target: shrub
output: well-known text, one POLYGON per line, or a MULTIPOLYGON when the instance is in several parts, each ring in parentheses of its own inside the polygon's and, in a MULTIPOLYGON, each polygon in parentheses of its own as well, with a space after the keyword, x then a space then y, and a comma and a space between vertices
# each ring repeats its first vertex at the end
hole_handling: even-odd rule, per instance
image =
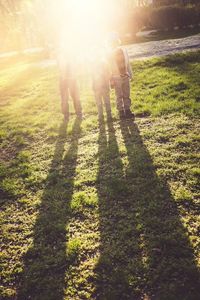
POLYGON ((198 15, 199 13, 197 9, 193 8, 187 8, 181 7, 183 8, 179 8, 179 12, 177 21, 177 25, 181 28, 182 28, 186 27, 190 25, 194 25, 198 24, 200 20, 198 15))
POLYGON ((200 6, 195 7, 173 6, 163 6, 161 7, 142 7, 134 9, 134 11, 130 13, 122 13, 121 17, 116 18, 114 28, 119 32, 122 38, 126 33, 132 34, 130 35, 135 36, 137 32, 145 28, 151 28, 161 30, 165 30, 174 29, 174 27, 184 28, 190 25, 196 25, 200 23, 200 6))
POLYGON ((183 7, 173 6, 170 6, 166 7, 154 8, 150 14, 150 23, 153 28, 164 30, 165 29, 173 29, 176 25, 180 28, 186 27, 190 25, 195 25, 199 23, 200 21, 200 11, 198 8, 192 7, 183 7))
POLYGON ((150 16, 150 22, 153 28, 163 29, 167 29, 172 28, 175 26, 176 26, 176 22, 178 17, 178 8, 176 7, 160 7, 162 8, 154 9, 152 12, 150 16))

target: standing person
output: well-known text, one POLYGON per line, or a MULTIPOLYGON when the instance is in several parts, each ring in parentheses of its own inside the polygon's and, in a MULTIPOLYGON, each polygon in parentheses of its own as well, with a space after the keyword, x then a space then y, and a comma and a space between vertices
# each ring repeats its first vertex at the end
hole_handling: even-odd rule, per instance
POLYGON ((131 111, 130 106, 131 108, 130 89, 130 81, 132 78, 132 72, 128 54, 126 49, 121 46, 121 42, 117 34, 113 34, 110 40, 111 47, 110 66, 112 75, 111 80, 113 88, 114 87, 116 95, 116 100, 117 108, 119 112, 120 118, 134 118, 134 114, 131 111))
POLYGON ((103 117, 103 103, 105 106, 106 111, 107 115, 108 120, 112 118, 111 110, 110 97, 110 78, 109 67, 105 60, 104 60, 100 58, 95 59, 95 60, 92 65, 92 85, 95 97, 96 103, 98 109, 98 113, 99 119, 100 121, 103 117))
POLYGON ((61 103, 61 107, 63 115, 65 120, 69 120, 69 101, 70 97, 72 98, 75 111, 77 117, 82 118, 82 108, 80 100, 80 93, 78 84, 77 79, 77 75, 75 63, 75 57, 72 56, 70 52, 64 51, 63 52, 63 48, 58 58, 58 62, 60 74, 60 83, 61 103))

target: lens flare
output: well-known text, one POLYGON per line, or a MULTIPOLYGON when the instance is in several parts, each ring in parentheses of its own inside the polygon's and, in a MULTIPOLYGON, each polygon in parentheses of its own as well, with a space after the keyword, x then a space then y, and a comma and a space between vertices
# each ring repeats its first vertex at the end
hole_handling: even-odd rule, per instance
POLYGON ((60 46, 61 52, 65 53, 68 52, 68 56, 72 55, 78 59, 83 61, 88 59, 93 51, 99 47, 103 47, 105 43, 107 33, 111 27, 113 16, 116 16, 117 12, 116 2, 113 6, 114 1, 99 0, 61 0, 59 7, 56 7, 55 3, 52 2, 51 11, 49 14, 51 20, 57 28, 58 43, 60 46))

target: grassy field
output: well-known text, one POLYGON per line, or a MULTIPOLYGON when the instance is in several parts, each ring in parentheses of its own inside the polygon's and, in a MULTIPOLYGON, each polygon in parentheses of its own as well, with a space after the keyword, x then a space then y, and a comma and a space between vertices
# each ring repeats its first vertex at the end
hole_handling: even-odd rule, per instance
POLYGON ((200 293, 198 266, 200 265, 199 248, 199 192, 198 188, 200 176, 199 159, 200 124, 199 120, 200 102, 200 51, 163 58, 133 63, 134 77, 132 84, 132 107, 136 114, 136 121, 119 121, 112 91, 113 120, 99 124, 95 105, 88 78, 81 77, 81 92, 85 118, 81 121, 76 119, 73 113, 68 123, 64 123, 60 110, 60 101, 58 87, 58 74, 55 66, 46 64, 36 57, 25 57, 0 60, 0 130, 1 154, 0 158, 1 238, 1 299, 68 300, 72 299, 125 300, 149 299, 164 300, 198 300, 200 293))

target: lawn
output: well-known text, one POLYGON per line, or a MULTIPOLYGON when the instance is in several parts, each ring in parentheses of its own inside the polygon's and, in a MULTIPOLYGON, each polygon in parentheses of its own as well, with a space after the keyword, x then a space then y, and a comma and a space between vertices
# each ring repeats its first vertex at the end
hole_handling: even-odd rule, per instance
POLYGON ((88 76, 80 75, 80 85, 85 118, 80 122, 73 113, 69 122, 65 123, 60 112, 60 102, 58 86, 58 74, 55 66, 42 62, 39 56, 24 56, 0 60, 0 132, 1 152, 0 156, 1 252, 1 281, 0 294, 1 299, 36 300, 82 300, 86 299, 111 300, 153 300, 198 300, 200 293, 198 266, 200 265, 199 248, 199 192, 198 188, 200 176, 199 159, 200 124, 199 120, 200 102, 200 51, 157 59, 133 62, 134 77, 131 88, 132 100, 132 107, 136 114, 136 121, 120 121, 115 108, 114 95, 112 91, 113 121, 99 123, 88 76))

